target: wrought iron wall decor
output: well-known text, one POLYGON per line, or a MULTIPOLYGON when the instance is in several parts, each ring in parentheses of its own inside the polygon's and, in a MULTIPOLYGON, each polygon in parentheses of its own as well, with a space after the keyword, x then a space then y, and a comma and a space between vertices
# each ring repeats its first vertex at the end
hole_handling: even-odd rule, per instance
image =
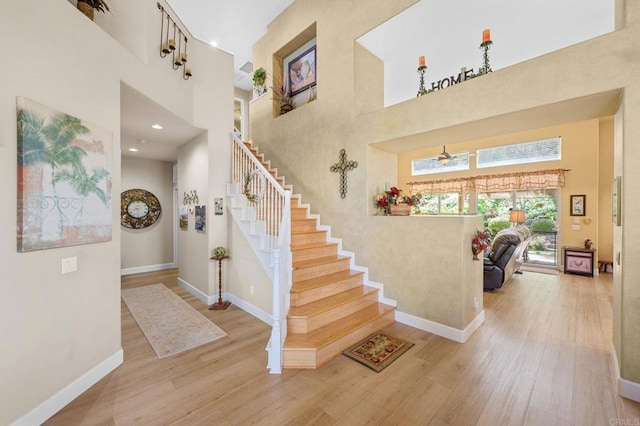
POLYGON ((188 193, 186 191, 184 194, 183 203, 184 205, 199 204, 199 199, 196 190, 192 190, 192 191, 188 193))
POLYGON ((187 47, 188 39, 183 32, 160 3, 156 3, 162 14, 161 23, 160 52, 160 57, 164 58, 171 54, 172 60, 172 65, 174 70, 183 69, 183 79, 187 80, 192 76, 192 72, 191 68, 187 66, 188 57, 187 52, 187 47))
POLYGON ((347 160, 347 155, 345 150, 341 148, 339 156, 340 162, 333 164, 330 168, 331 172, 340 173, 340 195, 343 200, 346 196, 347 190, 347 172, 355 169, 358 165, 357 161, 347 160))

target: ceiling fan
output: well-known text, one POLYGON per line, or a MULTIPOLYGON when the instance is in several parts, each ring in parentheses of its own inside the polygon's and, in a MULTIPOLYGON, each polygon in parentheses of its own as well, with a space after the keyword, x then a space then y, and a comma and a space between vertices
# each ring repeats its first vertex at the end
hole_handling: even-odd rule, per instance
POLYGON ((443 151, 437 158, 437 160, 440 164, 445 165, 449 163, 449 161, 450 161, 456 158, 455 156, 451 156, 446 150, 446 146, 443 146, 443 151))

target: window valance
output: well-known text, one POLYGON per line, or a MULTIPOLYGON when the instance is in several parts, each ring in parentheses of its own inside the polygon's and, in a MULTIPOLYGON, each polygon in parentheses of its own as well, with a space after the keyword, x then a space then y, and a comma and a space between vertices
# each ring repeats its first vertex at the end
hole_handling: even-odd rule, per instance
POLYGON ((428 181, 412 182, 408 182, 410 194, 414 194, 418 193, 427 194, 457 193, 478 191, 485 192, 493 192, 507 190, 517 190, 540 189, 562 187, 565 185, 565 169, 552 169, 545 170, 486 175, 428 181))

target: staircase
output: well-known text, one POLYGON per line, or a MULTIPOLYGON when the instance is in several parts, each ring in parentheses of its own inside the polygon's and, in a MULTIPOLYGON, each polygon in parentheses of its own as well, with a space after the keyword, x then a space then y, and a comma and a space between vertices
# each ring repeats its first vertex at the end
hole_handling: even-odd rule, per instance
MULTIPOLYGON (((372 333, 394 323, 395 307, 379 302, 379 289, 365 285, 367 269, 355 267, 352 255, 340 253, 340 241, 329 237, 327 227, 320 227, 318 217, 310 215, 309 206, 300 204, 301 195, 292 195, 290 203, 290 238, 291 266, 288 311, 286 318, 286 336, 282 350, 282 364, 284 368, 315 368, 340 355, 342 350, 372 333)), ((245 146, 282 188, 291 189, 264 158, 250 142, 243 142, 245 146)), ((239 181, 236 173, 235 180, 239 181)))

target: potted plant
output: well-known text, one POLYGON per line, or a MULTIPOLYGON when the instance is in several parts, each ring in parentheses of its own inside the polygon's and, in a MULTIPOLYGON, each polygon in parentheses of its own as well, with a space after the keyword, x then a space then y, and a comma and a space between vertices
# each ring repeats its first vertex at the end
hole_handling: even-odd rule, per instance
POLYGON ((107 3, 103 0, 77 0, 77 8, 86 16, 93 21, 94 19, 94 11, 97 10, 104 13, 109 10, 107 3))
POLYGON ((281 115, 285 114, 290 111, 294 109, 293 99, 288 92, 284 86, 279 86, 279 89, 277 91, 272 88, 274 96, 273 99, 279 102, 280 114, 281 115))
POLYGON ((258 97, 266 93, 266 81, 267 75, 266 70, 262 67, 261 67, 254 71, 253 76, 253 87, 255 92, 258 97))

